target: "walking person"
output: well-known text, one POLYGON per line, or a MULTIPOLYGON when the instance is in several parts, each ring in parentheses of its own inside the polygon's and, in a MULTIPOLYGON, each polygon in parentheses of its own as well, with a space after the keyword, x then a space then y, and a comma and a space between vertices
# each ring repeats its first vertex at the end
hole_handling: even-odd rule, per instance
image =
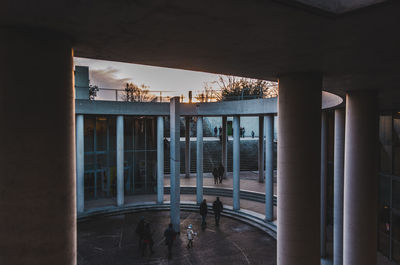
POLYGON ((145 228, 143 234, 143 242, 142 255, 143 257, 147 248, 148 247, 149 247, 151 255, 154 253, 153 248, 153 243, 152 232, 150 227, 150 223, 146 223, 145 228))
POLYGON ((215 223, 218 228, 219 224, 221 213, 223 210, 223 205, 221 201, 220 202, 219 197, 216 197, 216 201, 213 202, 213 208, 215 219, 215 223))
POLYGON ((217 126, 215 126, 214 131, 214 136, 217 136, 217 132, 218 132, 217 126))
POLYGON ((141 251, 143 247, 143 240, 145 229, 145 219, 142 215, 138 224, 135 231, 139 238, 139 246, 138 250, 141 251))
POLYGON ((173 225, 170 223, 168 228, 164 231, 165 242, 168 247, 168 259, 171 259, 172 257, 172 246, 176 236, 176 232, 173 229, 173 225))
POLYGON ((193 231, 193 229, 192 224, 189 224, 187 231, 187 235, 188 241, 187 248, 192 248, 193 246, 193 240, 196 235, 197 237, 197 233, 193 231))
POLYGON ((218 173, 219 183, 222 184, 223 176, 224 176, 224 172, 225 170, 223 165, 222 164, 221 162, 218 168, 218 173))
POLYGON ((202 203, 200 205, 200 214, 202 217, 202 221, 201 225, 204 230, 207 224, 206 223, 206 218, 208 211, 206 200, 205 198, 202 203))
POLYGON ((219 171, 217 167, 214 167, 212 172, 214 179, 214 184, 218 184, 219 176, 219 171))

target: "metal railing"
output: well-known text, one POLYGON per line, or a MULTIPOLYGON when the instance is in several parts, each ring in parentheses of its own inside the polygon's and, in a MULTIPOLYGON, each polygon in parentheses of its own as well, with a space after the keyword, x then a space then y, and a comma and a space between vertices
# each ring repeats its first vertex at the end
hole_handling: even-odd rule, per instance
POLYGON ((211 102, 226 101, 245 100, 270 97, 267 94, 263 93, 259 95, 245 95, 244 90, 238 95, 233 95, 227 96, 222 94, 222 90, 218 89, 214 90, 209 90, 206 95, 205 90, 198 90, 190 91, 189 94, 195 94, 191 99, 190 96, 178 95, 178 91, 162 90, 145 90, 141 92, 131 92, 124 89, 107 88, 97 87, 98 86, 81 87, 75 86, 81 90, 88 89, 88 99, 93 100, 118 101, 125 102, 123 101, 132 102, 169 102, 172 97, 178 96, 182 99, 180 101, 184 103, 199 102, 211 102), (164 95, 168 93, 168 96, 164 95))

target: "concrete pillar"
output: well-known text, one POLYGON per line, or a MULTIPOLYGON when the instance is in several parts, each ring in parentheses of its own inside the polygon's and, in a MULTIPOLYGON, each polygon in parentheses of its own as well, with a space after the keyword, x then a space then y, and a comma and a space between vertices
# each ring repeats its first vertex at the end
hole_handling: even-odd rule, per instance
POLYGON ((170 214, 171 222, 175 231, 178 232, 180 231, 180 108, 179 97, 173 97, 170 101, 170 186, 171 188, 170 193, 170 197, 171 207, 170 214))
POLYGON ((378 207, 377 202, 378 172, 377 168, 378 154, 378 123, 377 94, 373 91, 354 91, 348 93, 346 97, 345 147, 344 186, 344 201, 343 262, 344 265, 355 265, 353 264, 374 265, 377 263, 377 212, 378 207))
POLYGON ((191 162, 190 153, 190 121, 191 117, 185 117, 185 177, 188 178, 190 177, 190 160, 191 162))
POLYGON ((228 170, 227 156, 227 152, 228 148, 227 149, 228 144, 227 125, 227 116, 222 116, 222 154, 222 158, 221 162, 225 169, 223 177, 224 179, 226 178, 226 174, 228 170))
POLYGON ((203 117, 199 116, 197 118, 197 127, 196 134, 197 132, 196 151, 196 166, 197 170, 196 181, 196 193, 197 203, 200 204, 203 200, 203 117))
POLYGON ((259 181, 260 183, 264 183, 264 139, 264 116, 259 116, 259 130, 258 149, 258 165, 259 181))
POLYGON ((321 98, 322 76, 314 73, 294 73, 280 76, 279 81, 278 116, 278 163, 277 167, 278 171, 278 187, 277 246, 277 256, 278 265, 285 265, 300 264, 315 265, 320 264, 320 177, 321 133, 321 98))
POLYGON ((124 202, 124 117, 120 115, 121 116, 117 116, 116 123, 116 158, 117 180, 116 186, 117 191, 117 205, 119 206, 123 206, 124 202))
POLYGON ((240 116, 234 116, 233 119, 233 210, 239 210, 240 208, 240 116))
POLYGON ((9 29, 2 27, 0 31, 1 38, 0 43, 0 117, 2 129, 0 133, 0 233, 0 264, 5 265, 17 264, 42 265, 70 265, 76 264, 76 192, 75 121, 73 75, 73 57, 71 41, 63 35, 42 29, 9 29))
POLYGON ((84 115, 76 115, 76 183, 77 205, 77 209, 78 213, 84 213, 84 115))
POLYGON ((321 257, 326 257, 326 210, 327 198, 326 194, 327 176, 327 115, 324 111, 321 116, 321 175, 320 173, 321 181, 321 218, 320 216, 321 225, 320 223, 321 232, 320 237, 321 235, 320 249, 321 257))
POLYGON ((162 116, 158 116, 157 119, 157 201, 158 205, 163 203, 164 193, 164 119, 162 116))
POLYGON ((273 140, 274 138, 274 115, 268 115, 264 117, 265 135, 265 193, 265 207, 266 211, 265 215, 266 217, 266 221, 273 221, 273 193, 274 183, 273 172, 274 144, 273 140))
POLYGON ((334 144, 334 215, 333 238, 333 265, 343 265, 343 204, 344 182, 344 148, 345 126, 345 109, 336 109, 335 112, 334 144))

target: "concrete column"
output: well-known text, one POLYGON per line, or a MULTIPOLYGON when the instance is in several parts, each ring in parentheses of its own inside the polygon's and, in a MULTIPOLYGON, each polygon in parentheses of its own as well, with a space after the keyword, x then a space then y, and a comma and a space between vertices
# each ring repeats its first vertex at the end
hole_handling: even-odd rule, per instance
POLYGON ((164 193, 164 119, 162 116, 158 116, 157 119, 157 201, 158 205, 163 203, 164 193))
POLYGON ((326 257, 326 210, 327 198, 326 194, 327 172, 327 115, 324 111, 321 116, 321 175, 320 173, 321 179, 321 218, 320 216, 321 225, 320 223, 321 232, 320 237, 321 235, 320 249, 321 257, 326 257))
POLYGON ((260 183, 264 183, 264 116, 259 116, 259 130, 258 149, 258 165, 259 181, 260 183))
POLYGON ((333 238, 333 265, 343 265, 343 203, 344 181, 344 148, 345 126, 345 109, 336 109, 335 112, 334 147, 334 215, 333 238))
POLYGON ((321 133, 321 98, 322 76, 314 73, 295 73, 280 76, 279 81, 278 116, 278 177, 278 187, 277 246, 277 256, 278 265, 287 265, 300 264, 315 265, 320 264, 320 177, 321 133))
POLYGON ((180 232, 180 108, 179 97, 172 97, 170 103, 170 188, 171 186, 170 194, 171 208, 170 212, 171 222, 176 232, 180 232))
POLYGON ((197 132, 196 151, 196 166, 197 170, 196 181, 196 191, 197 203, 200 204, 203 200, 203 117, 199 116, 197 118, 197 127, 196 134, 197 132))
POLYGON ((84 213, 84 115, 76 115, 76 183, 77 205, 77 209, 78 213, 84 213))
POLYGON ((190 177, 190 160, 191 162, 190 153, 190 121, 191 117, 185 117, 185 177, 188 178, 190 177))
POLYGON ((240 208, 240 116, 234 116, 233 119, 233 210, 239 210, 240 208))
POLYGON ((124 202, 124 117, 122 116, 117 116, 116 123, 116 158, 117 180, 117 205, 119 206, 123 206, 124 202))
POLYGON ((377 168, 378 154, 378 121, 377 94, 373 91, 354 91, 348 93, 346 97, 345 147, 344 186, 344 201, 343 262, 344 265, 353 265, 357 264, 370 265, 375 265, 377 261, 377 211, 378 207, 377 202, 378 172, 377 168))
POLYGON ((265 207, 266 211, 265 215, 266 217, 266 221, 273 221, 273 195, 274 182, 273 173, 274 143, 273 141, 274 137, 274 115, 269 115, 265 116, 264 115, 265 137, 265 177, 265 207))
POLYGON ((226 174, 228 170, 227 156, 227 152, 228 148, 227 147, 228 143, 227 126, 227 116, 222 116, 222 154, 222 158, 221 162, 225 169, 223 178, 225 179, 226 178, 226 174))
POLYGON ((0 233, 0 264, 5 265, 17 264, 42 265, 76 265, 76 197, 75 116, 74 103, 72 42, 61 34, 43 29, 9 29, 2 27, 0 31, 0 117, 2 129, 0 131, 0 233))

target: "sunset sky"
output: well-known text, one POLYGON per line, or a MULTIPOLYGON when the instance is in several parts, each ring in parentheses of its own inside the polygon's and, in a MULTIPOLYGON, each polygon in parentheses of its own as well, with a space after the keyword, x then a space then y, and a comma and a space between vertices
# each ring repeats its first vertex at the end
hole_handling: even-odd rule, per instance
MULTIPOLYGON (((167 68, 125 63, 89 59, 74 57, 74 65, 85 66, 89 66, 89 76, 91 84, 103 88, 122 89, 127 82, 132 82, 138 85, 144 84, 148 86, 150 91, 158 91, 154 94, 159 94, 159 91, 163 91, 162 96, 179 96, 183 94, 186 98, 189 90, 193 91, 193 95, 202 90, 205 82, 211 82, 218 79, 218 75, 201 72, 182 70, 167 68)), ((104 96, 104 94, 99 96, 104 96)))

